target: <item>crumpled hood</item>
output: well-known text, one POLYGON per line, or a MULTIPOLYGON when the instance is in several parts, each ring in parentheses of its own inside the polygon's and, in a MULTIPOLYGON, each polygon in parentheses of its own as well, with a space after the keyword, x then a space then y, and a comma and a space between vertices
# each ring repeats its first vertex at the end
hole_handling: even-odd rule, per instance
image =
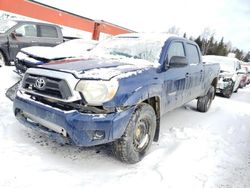
POLYGON ((47 59, 51 59, 48 54, 51 54, 52 47, 40 46, 32 46, 30 47, 22 48, 21 51, 22 52, 33 57, 35 57, 47 59))
POLYGON ((154 64, 150 62, 145 60, 133 59, 114 59, 116 60, 108 59, 96 59, 98 58, 92 59, 91 58, 85 59, 76 59, 70 58, 72 59, 68 59, 53 61, 47 64, 41 66, 39 66, 47 69, 58 70, 65 72, 73 73, 77 78, 82 79, 94 79, 109 80, 114 77, 119 75, 119 77, 125 77, 129 76, 133 74, 138 74, 138 73, 155 66, 154 64))
POLYGON ((227 78, 232 78, 234 74, 231 72, 223 71, 222 70, 219 74, 220 77, 227 78))
MULTIPOLYGON (((62 59, 64 58, 71 57, 79 56, 83 54, 83 50, 80 51, 76 49, 77 50, 71 49, 73 50, 66 50, 68 49, 62 50, 64 49, 54 47, 36 46, 31 46, 33 47, 29 47, 21 49, 21 53, 22 52, 30 57, 34 59, 33 62, 36 63, 40 62, 41 59, 49 60, 62 59)), ((23 60, 27 60, 30 58, 26 58, 23 60)))

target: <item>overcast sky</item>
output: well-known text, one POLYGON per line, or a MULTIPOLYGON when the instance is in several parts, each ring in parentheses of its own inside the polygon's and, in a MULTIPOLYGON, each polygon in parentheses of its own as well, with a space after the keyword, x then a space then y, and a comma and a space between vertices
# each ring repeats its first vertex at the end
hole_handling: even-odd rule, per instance
POLYGON ((208 27, 216 33, 215 37, 219 40, 223 35, 226 42, 230 41, 236 47, 245 51, 250 51, 250 0, 146 0, 126 0, 124 1, 112 0, 38 0, 37 1, 87 17, 94 19, 103 20, 137 31, 147 32, 156 31, 167 31, 170 27, 175 26, 179 28, 181 33, 187 32, 188 37, 192 36, 196 37, 203 32, 204 28, 208 27))

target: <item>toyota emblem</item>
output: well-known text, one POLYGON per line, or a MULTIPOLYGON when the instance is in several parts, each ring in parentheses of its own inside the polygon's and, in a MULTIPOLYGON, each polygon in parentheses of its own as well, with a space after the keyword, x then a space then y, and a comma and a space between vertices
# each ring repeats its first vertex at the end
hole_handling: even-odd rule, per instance
POLYGON ((42 78, 37 78, 36 82, 35 83, 35 87, 40 90, 44 90, 46 85, 46 79, 41 77, 42 78))

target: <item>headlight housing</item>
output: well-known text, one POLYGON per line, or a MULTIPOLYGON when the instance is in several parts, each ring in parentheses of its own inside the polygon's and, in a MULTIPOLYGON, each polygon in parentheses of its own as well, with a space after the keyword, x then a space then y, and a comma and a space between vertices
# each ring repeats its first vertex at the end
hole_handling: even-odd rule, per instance
POLYGON ((108 101, 112 99, 115 95, 118 89, 118 85, 119 85, 117 80, 114 79, 109 81, 88 80, 80 80, 76 86, 75 90, 81 92, 83 95, 87 103, 91 105, 97 106, 101 106, 103 103, 108 101))
POLYGON ((223 75, 219 75, 219 79, 224 82, 231 82, 232 80, 233 79, 229 76, 223 75))

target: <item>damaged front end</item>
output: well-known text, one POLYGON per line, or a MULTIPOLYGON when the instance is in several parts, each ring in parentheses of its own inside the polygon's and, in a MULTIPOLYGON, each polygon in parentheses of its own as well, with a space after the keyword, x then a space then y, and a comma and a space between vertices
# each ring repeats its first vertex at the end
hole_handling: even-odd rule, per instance
POLYGON ((111 84, 111 89, 109 88, 109 83, 102 81, 94 86, 94 80, 90 85, 90 81, 86 82, 75 78, 72 74, 60 72, 53 72, 56 74, 51 77, 51 72, 42 69, 39 70, 39 74, 33 70, 27 72, 24 77, 14 100, 14 112, 17 119, 26 126, 41 132, 60 143, 72 143, 78 146, 90 146, 102 144, 114 141, 122 136, 135 107, 129 107, 122 110, 115 108, 105 108, 100 102, 105 101, 111 97, 110 93, 115 94, 113 89, 117 89, 118 85, 111 84), (99 98, 98 100, 94 100, 95 96, 99 98), (102 94, 102 89, 106 90, 102 94), (86 92, 87 89, 92 92, 86 92), (95 89, 95 91, 90 90, 95 89))
POLYGON ((114 141, 122 136, 125 130, 129 120, 134 110, 134 106, 123 111, 105 111, 105 113, 97 113, 96 109, 89 107, 81 108, 81 110, 71 108, 65 109, 61 109, 57 107, 37 101, 33 98, 28 95, 22 94, 19 90, 14 101, 14 109, 15 115, 20 122, 26 126, 43 133, 52 138, 62 144, 62 140, 71 140, 74 145, 81 146, 90 146, 102 144, 114 141))
POLYGON ((225 97, 230 98, 233 92, 235 82, 234 81, 232 77, 233 75, 230 74, 220 73, 219 78, 218 85, 217 83, 216 93, 220 93, 221 94, 225 97))

